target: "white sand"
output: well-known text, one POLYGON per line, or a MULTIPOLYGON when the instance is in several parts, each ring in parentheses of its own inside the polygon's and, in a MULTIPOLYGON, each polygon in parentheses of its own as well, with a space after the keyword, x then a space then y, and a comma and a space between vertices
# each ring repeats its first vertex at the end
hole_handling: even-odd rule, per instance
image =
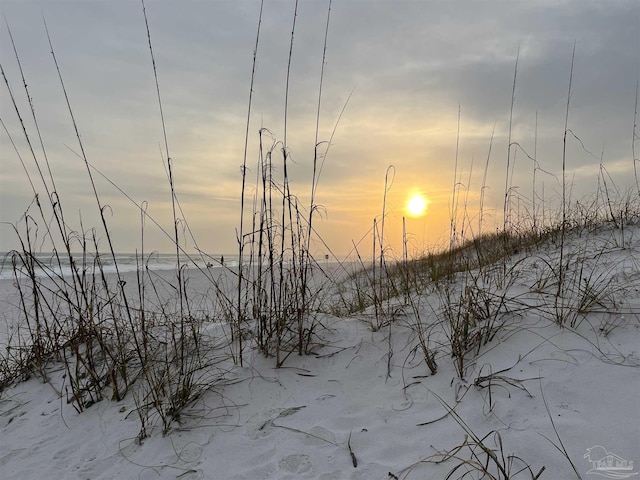
MULTIPOLYGON (((162 437, 159 425, 141 445, 136 442, 139 426, 131 397, 121 402, 102 401, 79 414, 37 377, 8 389, 0 395, 0 479, 296 479, 441 479, 461 461, 453 459, 443 463, 416 463, 464 443, 465 432, 435 396, 442 398, 470 428, 489 447, 497 449, 498 431, 503 444, 497 455, 517 455, 511 466, 512 478, 533 478, 527 471, 514 475, 527 463, 535 474, 546 467, 540 478, 554 480, 578 478, 568 460, 557 450, 562 448, 552 421, 568 454, 582 478, 624 478, 594 467, 586 455, 592 447, 593 457, 605 451, 637 464, 619 475, 636 473, 640 470, 640 280, 639 264, 640 228, 626 230, 625 249, 611 244, 611 232, 601 232, 599 248, 609 242, 608 252, 594 262, 587 255, 580 259, 612 279, 618 297, 616 310, 597 306, 576 331, 559 327, 537 309, 523 309, 509 317, 508 325, 480 354, 462 381, 457 377, 449 354, 438 355, 438 373, 432 377, 421 358, 410 351, 416 340, 406 326, 412 315, 400 315, 391 330, 393 349, 391 377, 387 379, 388 329, 373 333, 365 317, 343 319, 327 317, 326 345, 310 356, 291 356, 282 368, 274 369, 274 360, 262 358, 256 351, 246 353, 245 366, 231 370, 228 385, 215 387, 193 406, 169 435, 162 437), (505 369, 488 389, 473 385, 478 377, 505 369), (605 337, 598 328, 606 322, 620 324, 605 337)), ((543 251, 519 264, 521 275, 512 289, 524 303, 529 303, 542 258, 549 258, 553 252, 543 251)), ((53 384, 61 385, 62 368, 51 375, 53 384)), ((456 453, 464 461, 472 458, 467 448, 456 453)), ((460 478, 466 470, 460 469, 450 478, 460 478)), ((587 239, 573 239, 572 248, 587 239)), ((432 314, 424 300, 424 315, 432 314)), ((6 283, 0 286, 6 299, 6 283)))

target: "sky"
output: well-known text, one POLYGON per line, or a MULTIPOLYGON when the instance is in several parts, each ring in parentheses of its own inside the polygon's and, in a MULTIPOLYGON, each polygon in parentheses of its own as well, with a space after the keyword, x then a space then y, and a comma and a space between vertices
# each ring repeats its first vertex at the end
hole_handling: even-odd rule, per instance
MULTIPOLYGON (((640 2, 634 1, 403 1, 334 0, 331 5, 318 128, 324 158, 314 201, 321 207, 313 222, 318 234, 311 253, 344 255, 356 248, 368 256, 374 219, 380 222, 385 204, 385 241, 391 255, 401 256, 403 218, 412 255, 448 243, 455 191, 458 233, 466 210, 468 236, 480 229, 478 210, 483 199, 483 229, 501 228, 506 182, 511 186, 511 212, 531 212, 534 186, 538 217, 557 212, 561 190, 564 126, 571 77, 566 167, 571 200, 584 202, 596 192, 602 163, 611 183, 621 191, 635 186, 632 149, 636 89, 640 73, 640 2), (411 217, 404 206, 415 192, 428 199, 425 214, 411 217)), ((41 165, 43 157, 9 35, 11 29, 66 220, 78 232, 95 227, 102 249, 106 242, 95 199, 46 36, 45 19, 87 160, 106 177, 92 173, 116 251, 132 252, 142 247, 141 211, 123 191, 166 231, 173 231, 171 197, 160 112, 142 7, 140 1, 2 1, 0 8, 6 20, 0 28, 0 62, 41 165)), ((182 246, 189 251, 196 246, 183 227, 189 225, 198 247, 210 253, 233 253, 237 247, 247 112, 260 7, 259 0, 159 1, 145 2, 158 78, 175 190, 183 212, 178 213, 182 246)), ((299 0, 287 91, 287 76, 295 0, 264 0, 248 130, 246 202, 250 211, 260 155, 260 128, 265 128, 263 151, 284 140, 286 111, 289 186, 303 210, 309 206, 328 0, 299 0)), ((46 197, 5 81, 0 87, 0 155, 0 252, 20 247, 13 224, 23 231, 25 211, 37 218, 32 202, 34 195, 21 158, 41 199, 46 197)), ((173 246, 149 219, 144 226, 144 249, 170 252, 173 246)), ((283 177, 281 142, 274 149, 274 177, 283 177)), ((46 251, 42 221, 31 232, 46 251)))

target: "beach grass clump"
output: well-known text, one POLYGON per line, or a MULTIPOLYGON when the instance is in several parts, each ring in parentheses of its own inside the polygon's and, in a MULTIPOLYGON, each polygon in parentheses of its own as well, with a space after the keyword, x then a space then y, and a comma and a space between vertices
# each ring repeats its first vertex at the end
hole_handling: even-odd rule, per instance
MULTIPOLYGON (((133 277, 134 282, 128 286, 124 276, 119 278, 107 270, 101 254, 88 249, 64 259, 31 251, 12 251, 14 281, 19 295, 18 310, 19 320, 2 356, 0 385, 4 387, 35 374, 52 384, 79 413, 106 398, 119 402, 133 389, 141 424, 140 439, 145 437, 151 418, 160 418, 165 433, 182 412, 207 389, 221 383, 225 377, 225 370, 219 366, 228 359, 225 329, 204 330, 221 315, 213 310, 203 318, 180 312, 178 299, 165 293, 178 290, 173 286, 169 289, 159 288, 154 278, 141 268, 133 277), (64 368, 63 380, 51 378, 48 373, 55 364, 64 368), (144 305, 161 305, 159 310, 145 310, 144 305)), ((82 243, 82 248, 88 248, 89 243, 82 243)), ((70 247, 79 248, 77 244, 70 243, 70 247)))
POLYGON ((287 156, 283 144, 275 139, 267 129, 260 129, 260 154, 255 192, 253 201, 252 230, 244 239, 243 254, 246 260, 240 268, 242 281, 239 285, 240 328, 236 325, 236 336, 245 331, 265 356, 274 356, 279 367, 291 353, 306 354, 314 339, 316 324, 313 312, 317 309, 318 294, 323 288, 322 279, 315 283, 312 276, 322 270, 308 250, 312 240, 307 216, 299 199, 291 193, 285 167, 282 180, 276 180, 274 158, 281 152, 284 166, 287 156))
POLYGON ((255 345, 263 355, 275 358, 276 366, 281 366, 291 354, 305 355, 319 340, 320 328, 316 313, 320 310, 319 299, 330 278, 311 253, 315 241, 323 242, 314 229, 314 220, 322 211, 322 206, 317 203, 317 190, 323 165, 331 145, 335 127, 328 141, 319 141, 322 95, 331 7, 328 3, 317 103, 309 202, 305 204, 301 197, 292 192, 290 166, 292 162, 288 118, 291 68, 293 58, 298 1, 294 5, 284 92, 284 122, 281 140, 268 129, 261 127, 258 133, 259 154, 255 170, 256 174, 251 203, 246 192, 249 185, 247 151, 256 66, 263 12, 262 1, 258 21, 249 92, 242 173, 239 227, 237 236, 239 264, 236 294, 232 319, 232 354, 235 362, 242 365, 245 348, 255 345), (247 211, 251 214, 249 223, 245 218, 247 211))

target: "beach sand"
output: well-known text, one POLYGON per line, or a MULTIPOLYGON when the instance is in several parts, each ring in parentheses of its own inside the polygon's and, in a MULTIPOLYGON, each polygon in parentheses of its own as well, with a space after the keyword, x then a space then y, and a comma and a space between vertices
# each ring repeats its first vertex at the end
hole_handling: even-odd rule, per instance
MULTIPOLYGON (((460 478, 471 465, 488 457, 473 442, 481 440, 510 471, 510 478, 531 478, 545 468, 539 478, 554 480, 586 478, 589 473, 603 473, 588 454, 604 451, 640 466, 640 320, 640 275, 637 264, 640 228, 628 229, 626 248, 610 248, 594 262, 584 259, 623 293, 615 309, 596 307, 576 329, 559 327, 543 310, 529 307, 512 312, 499 334, 471 362, 464 378, 459 377, 444 343, 438 347, 438 372, 431 376, 416 346, 410 311, 399 311, 392 327, 372 332, 368 312, 346 319, 318 313, 324 341, 308 355, 291 355, 281 369, 254 349, 247 348, 242 368, 228 363, 224 381, 210 387, 181 417, 166 437, 157 422, 149 427, 149 438, 137 441, 140 426, 131 394, 120 401, 102 400, 80 414, 57 393, 64 384, 64 369, 54 364, 49 369, 49 384, 37 376, 4 390, 0 396, 0 478, 41 479, 298 479, 441 479, 458 466, 453 478, 460 478), (441 463, 444 453, 458 447, 453 458, 441 463), (605 336, 600 330, 603 325, 611 327, 605 336)), ((531 304, 542 261, 552 254, 544 250, 520 261, 513 293, 523 305, 531 304)), ((5 320, 16 299, 7 281, 0 282, 5 320)), ((189 273, 189 287, 196 291, 208 288, 202 277, 189 273)), ((428 306, 436 301, 427 295, 422 300, 422 315, 433 315, 428 306)), ((574 237, 573 247, 584 241, 574 237)), ((627 473, 639 472, 635 465, 627 473)))

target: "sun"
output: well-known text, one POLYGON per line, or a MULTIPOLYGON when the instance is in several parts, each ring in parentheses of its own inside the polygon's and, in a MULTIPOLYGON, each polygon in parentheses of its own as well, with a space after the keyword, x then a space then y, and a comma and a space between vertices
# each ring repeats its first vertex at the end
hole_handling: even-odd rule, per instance
POLYGON ((407 201, 406 208, 407 213, 411 216, 416 217, 422 216, 426 212, 428 201, 425 197, 418 193, 414 193, 416 194, 411 195, 407 201))

